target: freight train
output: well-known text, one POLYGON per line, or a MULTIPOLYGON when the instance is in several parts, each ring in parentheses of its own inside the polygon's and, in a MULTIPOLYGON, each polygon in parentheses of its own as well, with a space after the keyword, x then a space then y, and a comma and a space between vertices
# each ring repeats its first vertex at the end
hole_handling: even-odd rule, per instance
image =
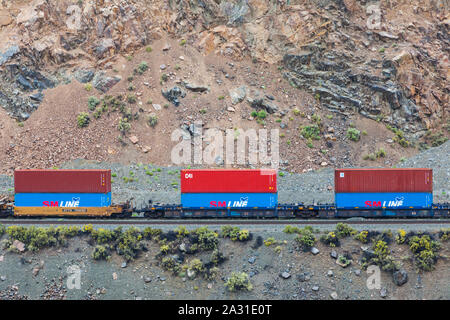
POLYGON ((450 204, 433 204, 433 182, 431 169, 409 169, 335 169, 335 202, 331 204, 313 204, 303 203, 279 204, 278 199, 277 172, 271 169, 243 170, 220 169, 216 170, 187 169, 180 171, 181 205, 156 204, 151 201, 143 208, 133 208, 131 201, 122 204, 112 205, 111 183, 111 170, 15 170, 15 188, 14 201, 0 198, 0 215, 19 217, 41 216, 112 217, 128 217, 135 213, 151 218, 228 218, 232 217, 253 218, 339 218, 361 217, 370 218, 384 217, 409 218, 413 217, 432 218, 450 217, 450 204))

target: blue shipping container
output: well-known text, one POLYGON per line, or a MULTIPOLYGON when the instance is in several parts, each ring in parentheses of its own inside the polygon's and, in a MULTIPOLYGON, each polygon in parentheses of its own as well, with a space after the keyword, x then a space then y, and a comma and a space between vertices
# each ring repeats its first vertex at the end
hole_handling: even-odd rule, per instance
POLYGON ((339 209, 353 209, 357 208, 362 209, 383 209, 387 208, 392 209, 408 209, 412 208, 417 209, 423 209, 430 208, 432 204, 432 193, 335 193, 335 199, 336 207, 339 209))
POLYGON ((105 207, 111 205, 111 193, 17 193, 15 196, 15 206, 20 207, 105 207))
POLYGON ((183 207, 190 208, 200 208, 200 207, 213 209, 234 208, 251 208, 255 207, 264 208, 272 208, 277 206, 278 198, 277 193, 181 193, 181 202, 183 207))

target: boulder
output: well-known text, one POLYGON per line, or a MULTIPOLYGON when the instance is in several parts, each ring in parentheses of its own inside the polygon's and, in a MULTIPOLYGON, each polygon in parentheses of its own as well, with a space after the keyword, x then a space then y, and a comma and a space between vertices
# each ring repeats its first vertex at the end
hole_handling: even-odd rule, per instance
POLYGON ((393 279, 394 283, 398 286, 402 286, 404 284, 408 281, 408 274, 405 269, 401 269, 399 270, 394 272, 393 275, 393 279))
POLYGON ((233 105, 237 104, 241 102, 245 99, 246 94, 246 90, 247 90, 246 86, 239 86, 241 87, 234 88, 229 90, 229 94, 231 98, 231 101, 233 105))
POLYGON ((188 82, 184 82, 185 88, 191 91, 196 92, 202 92, 209 91, 210 89, 209 87, 202 85, 200 85, 188 82))
POLYGON ((107 76, 105 71, 98 71, 94 76, 92 82, 94 87, 98 90, 104 93, 108 91, 121 80, 121 76, 115 76, 111 77, 107 76))
POLYGON ((173 88, 166 90, 168 91, 161 90, 162 94, 168 101, 172 103, 176 106, 179 106, 180 103, 179 98, 184 98, 186 95, 186 93, 178 87, 176 86, 173 87, 173 88))

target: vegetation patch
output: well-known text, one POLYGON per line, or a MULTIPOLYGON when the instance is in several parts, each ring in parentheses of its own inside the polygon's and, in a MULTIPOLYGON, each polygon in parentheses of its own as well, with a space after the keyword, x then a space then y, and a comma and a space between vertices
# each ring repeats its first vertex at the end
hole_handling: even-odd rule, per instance
POLYGON ((225 284, 229 291, 238 291, 243 290, 250 291, 254 288, 250 281, 249 275, 244 272, 239 273, 235 272, 233 272, 225 284))
POLYGON ((437 262, 438 256, 437 252, 440 250, 441 246, 438 242, 433 240, 431 236, 427 234, 421 235, 415 235, 408 237, 408 244, 412 253, 414 254, 416 265, 419 269, 426 271, 432 271, 436 262, 437 262))
POLYGON ((355 128, 348 128, 347 133, 347 138, 349 138, 351 140, 356 142, 360 140, 361 132, 355 128))
POLYGON ((326 234, 325 234, 320 237, 320 241, 325 244, 331 247, 333 247, 340 246, 340 242, 338 238, 335 233, 336 232, 330 232, 326 234))
POLYGON ((303 126, 301 130, 301 134, 304 138, 309 139, 320 140, 320 129, 318 125, 312 125, 310 126, 303 126))
POLYGON ((338 238, 344 238, 346 237, 355 235, 357 232, 356 230, 347 224, 343 223, 338 223, 335 230, 335 234, 336 234, 338 238))
POLYGON ((80 112, 77 117, 77 123, 78 127, 82 128, 88 126, 90 119, 88 113, 84 112, 80 112))
POLYGON ((295 240, 300 246, 302 250, 306 252, 312 248, 316 242, 316 239, 312 232, 308 231, 303 231, 303 232, 297 235, 295 239, 295 240))
POLYGON ((247 241, 252 239, 252 236, 248 229, 242 229, 242 231, 239 227, 227 226, 223 226, 221 232, 221 236, 224 238, 229 238, 233 241, 240 241, 242 242, 247 241))

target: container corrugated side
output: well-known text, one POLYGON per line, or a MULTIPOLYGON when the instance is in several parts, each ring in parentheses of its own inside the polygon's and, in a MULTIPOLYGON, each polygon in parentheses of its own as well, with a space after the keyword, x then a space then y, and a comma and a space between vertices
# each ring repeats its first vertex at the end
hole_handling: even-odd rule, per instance
POLYGON ((401 169, 384 168, 380 169, 335 169, 335 193, 356 192, 433 192, 432 169, 425 169, 407 168, 401 169))
POLYGON ((106 193, 111 192, 111 170, 36 170, 16 170, 14 174, 15 193, 106 193))
POLYGON ((339 209, 387 209, 426 209, 431 207, 433 198, 431 193, 402 193, 335 193, 335 199, 336 207, 339 209))
POLYGON ((256 207, 263 208, 272 208, 277 206, 278 202, 278 197, 277 193, 181 193, 181 202, 183 207, 188 208, 200 208, 200 207, 213 209, 234 208, 252 208, 256 207))
POLYGON ((14 201, 16 207, 105 207, 111 205, 111 193, 40 193, 16 193, 14 201))
POLYGON ((277 193, 277 171, 272 169, 242 170, 235 170, 225 169, 211 170, 188 169, 181 170, 180 181, 181 193, 239 193, 243 192, 247 193, 277 193))

